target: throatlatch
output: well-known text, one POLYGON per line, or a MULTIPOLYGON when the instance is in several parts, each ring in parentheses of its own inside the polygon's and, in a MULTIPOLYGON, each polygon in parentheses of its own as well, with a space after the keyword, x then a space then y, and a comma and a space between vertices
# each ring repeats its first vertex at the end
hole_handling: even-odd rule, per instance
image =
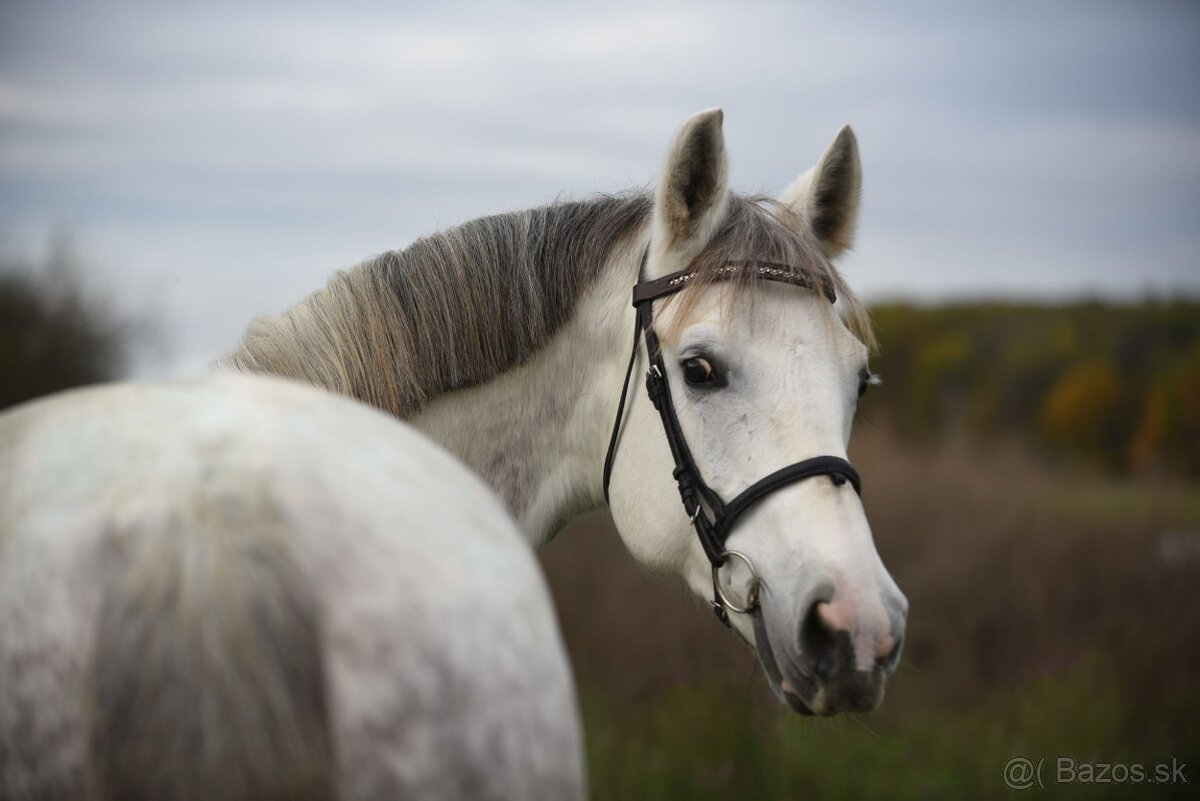
MULTIPOLYGON (((725 548, 725 543, 739 517, 772 492, 799 481, 824 474, 840 486, 848 481, 861 496, 861 480, 855 468, 846 460, 836 456, 818 456, 792 464, 770 474, 751 485, 727 503, 703 479, 690 451, 676 415, 659 340, 653 326, 653 300, 681 291, 699 274, 691 266, 654 280, 641 280, 633 287, 633 304, 636 310, 633 344, 603 470, 604 498, 608 500, 611 475, 630 382, 640 340, 644 340, 648 359, 646 387, 650 399, 659 414, 675 465, 673 473, 683 505, 712 567, 714 613, 726 626, 730 625, 728 611, 751 612, 758 606, 756 575, 746 604, 741 608, 731 604, 719 587, 718 572, 731 556, 743 560, 754 574, 753 566, 745 555, 725 548)), ((757 278, 815 289, 808 278, 785 265, 754 261, 727 262, 715 276, 718 280, 734 278, 746 269, 756 270, 757 278)), ((833 288, 826 284, 819 288, 832 304, 837 301, 833 288)), ((639 277, 644 271, 649 251, 643 254, 639 277)))

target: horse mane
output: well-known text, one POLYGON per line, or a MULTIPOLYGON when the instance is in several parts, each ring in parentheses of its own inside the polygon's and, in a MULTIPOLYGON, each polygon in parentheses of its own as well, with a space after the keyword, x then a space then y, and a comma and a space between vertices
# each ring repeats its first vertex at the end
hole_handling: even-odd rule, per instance
MULTIPOLYGON (((245 372, 273 374, 309 383, 357 398, 405 419, 442 394, 484 383, 531 359, 571 317, 578 302, 613 258, 646 229, 654 205, 651 196, 640 193, 601 195, 585 201, 560 201, 546 206, 480 218, 421 238, 404 250, 387 252, 334 275, 325 286, 280 315, 260 317, 251 323, 238 349, 218 365, 245 372)), ((695 265, 700 285, 730 258, 757 258, 789 264, 818 286, 828 282, 838 294, 842 313, 860 339, 872 342, 864 308, 820 251, 785 208, 765 198, 730 194, 726 217, 695 265)), ((752 270, 735 284, 752 283, 752 270)), ((687 305, 688 291, 678 301, 687 305)))
POLYGON ((325 287, 277 317, 262 317, 251 324, 239 349, 225 363, 242 371, 271 373, 316 384, 363 400, 401 417, 409 417, 439 395, 481 383, 530 359, 570 317, 579 298, 600 274, 611 251, 635 233, 649 213, 649 199, 643 196, 603 196, 587 202, 559 202, 543 207, 483 217, 420 239, 402 251, 389 251, 333 276, 325 287))

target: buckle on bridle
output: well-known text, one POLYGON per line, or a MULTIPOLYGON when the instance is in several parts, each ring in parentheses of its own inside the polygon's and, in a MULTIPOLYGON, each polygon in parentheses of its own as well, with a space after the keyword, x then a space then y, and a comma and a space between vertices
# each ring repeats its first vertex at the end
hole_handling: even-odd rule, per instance
POLYGON ((717 611, 718 617, 722 617, 721 612, 726 610, 742 614, 748 614, 759 607, 759 596, 760 578, 752 562, 744 553, 734 550, 726 550, 721 555, 721 563, 712 563, 712 577, 714 592, 713 606, 717 611), (719 575, 720 568, 728 563, 730 557, 737 558, 745 564, 750 573, 750 587, 745 606, 739 606, 728 598, 720 586, 719 575))

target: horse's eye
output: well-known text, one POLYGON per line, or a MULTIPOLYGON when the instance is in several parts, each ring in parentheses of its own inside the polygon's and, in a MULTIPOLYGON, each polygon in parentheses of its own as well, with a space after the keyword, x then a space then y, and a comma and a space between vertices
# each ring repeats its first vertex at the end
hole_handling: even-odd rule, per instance
POLYGON ((712 386, 720 383, 720 378, 709 361, 703 357, 692 357, 683 361, 682 366, 685 379, 688 384, 694 386, 712 386))

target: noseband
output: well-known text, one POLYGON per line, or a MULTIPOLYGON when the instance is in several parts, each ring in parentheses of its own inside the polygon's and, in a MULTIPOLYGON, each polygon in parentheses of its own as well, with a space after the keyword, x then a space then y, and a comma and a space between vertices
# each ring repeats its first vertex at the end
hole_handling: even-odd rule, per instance
MULTIPOLYGON (((636 318, 633 345, 607 453, 603 473, 604 497, 608 500, 611 475, 630 382, 638 350, 639 339, 644 339, 649 365, 646 376, 647 393, 660 417, 675 465, 673 473, 684 509, 712 566, 713 593, 712 606, 719 621, 730 626, 728 612, 749 613, 758 607, 758 575, 746 554, 724 548, 737 520, 756 503, 783 487, 814 476, 827 475, 838 486, 848 482, 861 495, 861 483, 858 473, 847 460, 833 456, 818 456, 786 466, 753 483, 727 503, 703 479, 690 451, 676 415, 659 340, 653 326, 653 302, 657 299, 679 292, 698 276, 698 270, 690 266, 655 280, 641 280, 632 288, 636 318), (751 573, 751 588, 745 605, 740 607, 729 601, 719 586, 718 571, 731 557, 744 561, 751 573)), ((758 279, 772 281, 814 289, 808 278, 785 265, 756 261, 732 261, 719 268, 715 280, 733 279, 746 270, 755 270, 758 279)), ((819 288, 832 304, 837 299, 832 286, 824 284, 819 288)), ((645 270, 649 248, 643 255, 639 276, 645 270)))

